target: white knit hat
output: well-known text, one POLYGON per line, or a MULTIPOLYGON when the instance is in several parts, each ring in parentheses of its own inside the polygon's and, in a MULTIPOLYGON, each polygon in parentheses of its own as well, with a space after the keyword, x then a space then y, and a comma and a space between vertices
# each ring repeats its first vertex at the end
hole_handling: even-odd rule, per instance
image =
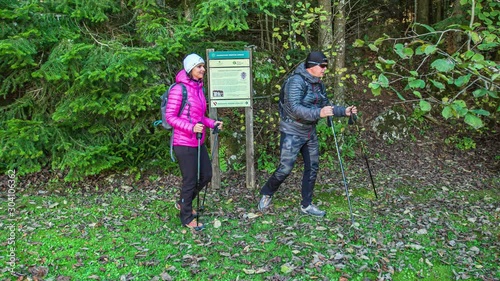
POLYGON ((187 56, 186 57, 183 62, 183 65, 186 72, 187 73, 189 74, 193 68, 199 64, 204 64, 205 62, 199 55, 195 54, 191 54, 187 56))

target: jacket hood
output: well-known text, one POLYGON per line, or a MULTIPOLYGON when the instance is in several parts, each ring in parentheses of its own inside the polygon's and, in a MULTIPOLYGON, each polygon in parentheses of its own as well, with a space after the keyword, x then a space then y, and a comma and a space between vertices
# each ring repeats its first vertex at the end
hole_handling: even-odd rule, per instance
POLYGON ((319 83, 321 82, 321 78, 313 76, 306 70, 305 63, 302 63, 295 69, 294 74, 298 74, 302 76, 306 81, 315 84, 315 83, 319 83))
POLYGON ((187 73, 184 69, 183 69, 179 71, 176 76, 176 83, 182 83, 186 85, 188 85, 192 87, 201 87, 203 86, 203 82, 202 80, 198 81, 196 81, 190 78, 187 73))

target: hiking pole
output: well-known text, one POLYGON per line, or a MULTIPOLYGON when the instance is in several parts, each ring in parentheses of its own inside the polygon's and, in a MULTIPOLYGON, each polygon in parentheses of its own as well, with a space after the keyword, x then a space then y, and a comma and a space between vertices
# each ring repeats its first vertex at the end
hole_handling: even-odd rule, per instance
MULTIPOLYGON (((196 133, 196 137, 198 141, 197 162, 197 175, 196 190, 198 190, 200 182, 200 157, 201 143, 202 133, 196 133)), ((200 207, 200 198, 199 193, 198 191, 197 198, 197 204, 198 210, 200 207)), ((200 214, 198 214, 197 223, 197 228, 199 227, 198 223, 199 225, 200 214)), ((201 122, 198 122, 198 124, 201 124, 201 122)))
MULTIPOLYGON (((214 157, 215 149, 213 149, 216 147, 217 147, 218 141, 218 134, 220 130, 219 128, 219 124, 215 124, 215 126, 213 130, 213 134, 215 135, 214 143, 214 148, 213 148, 212 149, 212 160, 214 157)), ((218 121, 220 121, 219 119, 218 121)))
POLYGON ((331 116, 328 117, 328 123, 330 124, 333 134, 337 152, 338 157, 342 174, 343 180, 344 185, 349 207, 350 212, 350 216, 352 224, 354 224, 354 219, 351 205, 349 193, 346 179, 342 161, 338 144, 334 127, 333 121, 331 116))
MULTIPOLYGON (((216 124, 213 130, 213 134, 215 135, 214 143, 214 147, 212 149, 212 158, 211 158, 213 161, 214 155, 215 149, 213 149, 217 146, 219 129, 219 124, 216 124)), ((207 186, 203 196, 202 205, 198 210, 199 212, 203 212, 204 211, 204 207, 207 191, 208 193, 208 184, 207 186)))
MULTIPOLYGON (((360 148, 364 158, 372 185, 375 197, 376 197, 377 200, 378 198, 374 182, 371 171, 370 167, 366 153, 366 149, 367 150, 365 145, 364 142, 361 141, 361 146, 360 148)), ((352 113, 349 119, 348 124, 351 125, 355 123, 357 119, 357 115, 352 113)), ((358 133, 359 136, 360 134, 360 133, 358 125, 356 123, 356 129, 358 133)))

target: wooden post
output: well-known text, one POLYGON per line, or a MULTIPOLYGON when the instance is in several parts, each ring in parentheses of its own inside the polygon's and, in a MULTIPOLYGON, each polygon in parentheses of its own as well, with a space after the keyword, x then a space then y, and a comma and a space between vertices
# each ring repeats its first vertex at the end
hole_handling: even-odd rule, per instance
MULTIPOLYGON (((250 82, 250 106, 245 108, 245 116, 246 138, 246 186, 248 189, 255 190, 255 178, 254 155, 254 145, 253 122, 253 78, 250 82)), ((252 48, 245 48, 245 50, 249 51, 250 57, 250 73, 252 73, 252 48)))

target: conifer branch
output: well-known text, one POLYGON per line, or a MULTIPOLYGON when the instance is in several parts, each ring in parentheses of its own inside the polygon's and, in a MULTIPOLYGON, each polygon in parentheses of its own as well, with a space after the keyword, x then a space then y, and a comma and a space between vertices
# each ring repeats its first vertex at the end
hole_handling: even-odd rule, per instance
POLYGON ((97 44, 108 47, 110 46, 104 43, 99 42, 93 35, 92 33, 88 28, 85 23, 84 21, 83 24, 85 28, 89 34, 97 44))

